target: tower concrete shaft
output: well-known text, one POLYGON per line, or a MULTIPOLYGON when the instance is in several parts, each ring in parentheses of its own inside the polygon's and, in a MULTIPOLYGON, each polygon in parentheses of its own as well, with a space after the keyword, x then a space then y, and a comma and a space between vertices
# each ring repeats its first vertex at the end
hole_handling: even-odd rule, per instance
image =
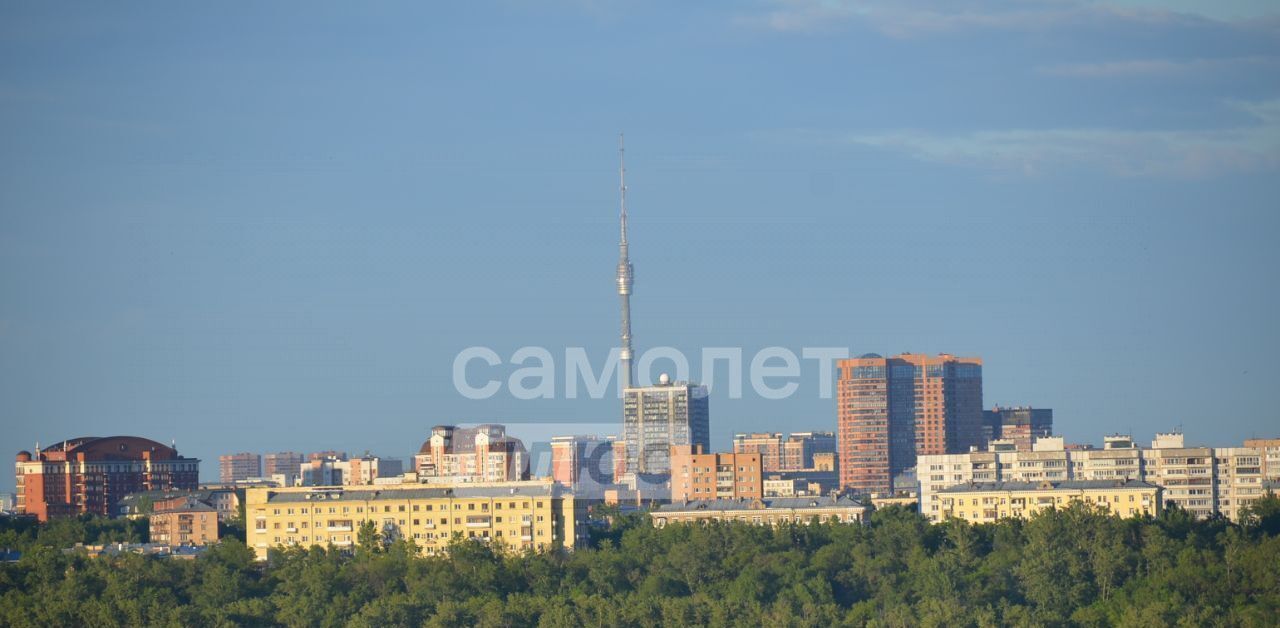
POLYGON ((632 353, 630 311, 629 303, 633 282, 633 268, 630 262, 627 235, 627 218, 625 172, 625 150, 621 134, 619 143, 620 155, 620 196, 621 200, 620 225, 619 261, 617 267, 617 286, 621 308, 621 344, 620 355, 621 375, 619 385, 623 389, 633 387, 635 382, 632 371, 632 353))

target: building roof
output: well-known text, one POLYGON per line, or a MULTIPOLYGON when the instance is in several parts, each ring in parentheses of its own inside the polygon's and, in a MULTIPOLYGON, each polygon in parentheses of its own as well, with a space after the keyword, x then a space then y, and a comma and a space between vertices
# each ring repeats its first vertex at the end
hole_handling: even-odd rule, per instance
POLYGON ((177 450, 171 447, 147 438, 132 436, 119 436, 99 437, 88 436, 64 440, 41 449, 35 456, 44 461, 63 461, 83 454, 87 460, 141 460, 146 454, 153 460, 169 460, 180 459, 177 450))
POLYGON ((144 491, 129 494, 119 499, 117 503, 121 506, 129 506, 144 499, 149 499, 153 501, 158 501, 172 499, 180 497, 186 497, 207 502, 211 500, 215 494, 235 493, 235 489, 225 488, 203 488, 194 490, 178 489, 163 489, 144 491))
POLYGON ((154 514, 158 514, 178 512, 217 512, 216 509, 207 503, 193 497, 189 497, 177 505, 168 505, 153 511, 154 514))
POLYGON ((665 504, 657 507, 654 512, 666 513, 704 511, 739 511, 760 510, 838 508, 865 508, 861 503, 846 496, 836 498, 828 497, 787 497, 756 499, 751 500, 737 499, 693 500, 686 503, 665 504))
POLYGON ((940 489, 938 493, 953 493, 1009 491, 1070 490, 1089 490, 1118 488, 1135 489, 1160 488, 1156 485, 1136 480, 1074 480, 1057 482, 1049 481, 1036 482, 1016 481, 969 483, 956 485, 940 489))
POLYGON ((329 501, 360 501, 434 499, 448 498, 523 497, 557 497, 568 493, 553 483, 540 483, 516 486, 430 486, 407 488, 395 488, 396 485, 388 485, 384 488, 363 487, 348 489, 341 487, 313 487, 303 491, 277 491, 268 489, 267 503, 319 503, 329 501))

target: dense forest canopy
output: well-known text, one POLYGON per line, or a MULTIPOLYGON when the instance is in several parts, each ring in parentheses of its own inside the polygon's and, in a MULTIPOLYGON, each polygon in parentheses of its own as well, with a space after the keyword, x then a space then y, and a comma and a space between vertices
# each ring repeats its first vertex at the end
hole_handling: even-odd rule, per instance
POLYGON ((94 559, 60 549, 76 542, 135 540, 136 523, 75 520, 37 527, 8 521, 0 531, 0 545, 24 549, 21 561, 0 567, 0 625, 137 626, 141 625, 432 626, 647 626, 651 625, 894 626, 1099 625, 1274 626, 1280 616, 1280 498, 1261 499, 1242 526, 1221 520, 1197 521, 1175 508, 1157 518, 1121 520, 1082 506, 981 526, 955 521, 934 525, 904 508, 875 511, 868 525, 826 524, 761 527, 742 524, 672 525, 655 530, 643 514, 619 515, 593 535, 591 546, 566 553, 499 554, 479 543, 456 540, 447 557, 420 557, 405 540, 386 545, 368 533, 354 554, 299 548, 275 553, 267 564, 254 563, 252 551, 236 538, 222 542, 194 561, 127 555, 94 559))

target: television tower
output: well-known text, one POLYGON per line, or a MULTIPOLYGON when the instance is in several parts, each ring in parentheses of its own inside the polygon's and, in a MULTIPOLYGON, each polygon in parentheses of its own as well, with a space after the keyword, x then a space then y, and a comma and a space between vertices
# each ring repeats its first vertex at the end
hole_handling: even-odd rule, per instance
POLYGON ((621 200, 620 223, 619 260, 617 267, 617 287, 621 305, 621 345, 620 356, 621 374, 619 385, 621 389, 633 387, 631 331, 629 302, 633 281, 633 268, 629 258, 627 231, 626 189, 625 180, 625 151, 622 133, 619 138, 620 170, 620 196, 621 200))

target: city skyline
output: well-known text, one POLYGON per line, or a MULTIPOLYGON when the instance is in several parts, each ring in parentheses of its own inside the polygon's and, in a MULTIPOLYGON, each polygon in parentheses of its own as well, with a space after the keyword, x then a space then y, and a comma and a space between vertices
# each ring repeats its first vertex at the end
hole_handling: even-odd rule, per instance
MULTIPOLYGON (((609 284, 617 232, 614 142, 626 130, 636 211, 627 224, 643 274, 642 297, 631 304, 640 348, 768 347, 839 346, 860 353, 972 354, 984 359, 984 403, 1054 408, 1054 432, 1083 443, 1120 430, 1138 437, 1181 427, 1193 443, 1219 446, 1276 434, 1266 369, 1280 342, 1268 319, 1279 301, 1269 278, 1280 264, 1276 249, 1278 47, 1243 3, 1239 15, 1203 14, 1169 3, 1169 14, 1099 12, 1089 24, 1052 23, 1045 30, 1090 36, 1048 51, 1002 30, 954 21, 935 31, 884 10, 869 18, 812 15, 780 5, 748 14, 716 6, 686 16, 698 36, 670 27, 668 7, 505 8, 496 17, 450 7, 449 22, 495 45, 447 67, 438 60, 463 45, 461 37, 422 20, 350 19, 340 10, 249 9, 266 26, 297 20, 291 33, 248 28, 227 47, 232 15, 216 14, 190 32, 166 32, 163 18, 191 17, 181 9, 147 15, 90 8, 69 16, 47 7, 5 7, 3 58, 27 60, 3 66, 0 207, 0 406, 12 451, 88 434, 145 436, 201 459, 201 478, 213 479, 221 453, 345 449, 405 458, 434 424, 502 423, 518 438, 522 422, 621 423, 618 399, 466 400, 449 383, 450 362, 465 346, 493 346, 505 359, 519 346, 584 347, 597 364, 617 342, 617 300, 609 284), (960 70, 980 38, 1009 84, 923 80, 919 68, 960 70), (702 55, 755 67, 712 74, 702 55), (357 42, 366 53, 349 57, 329 49, 332 38, 357 42), (547 42, 533 32, 579 32, 587 42, 547 42), (333 73, 293 73, 306 60, 333 73), (666 52, 641 39, 672 35, 666 52), (529 93, 528 74, 554 86, 529 93)), ((836 430, 835 399, 819 399, 811 378, 804 393, 787 399, 730 398, 712 389, 711 451, 726 451, 736 431, 836 430)))

